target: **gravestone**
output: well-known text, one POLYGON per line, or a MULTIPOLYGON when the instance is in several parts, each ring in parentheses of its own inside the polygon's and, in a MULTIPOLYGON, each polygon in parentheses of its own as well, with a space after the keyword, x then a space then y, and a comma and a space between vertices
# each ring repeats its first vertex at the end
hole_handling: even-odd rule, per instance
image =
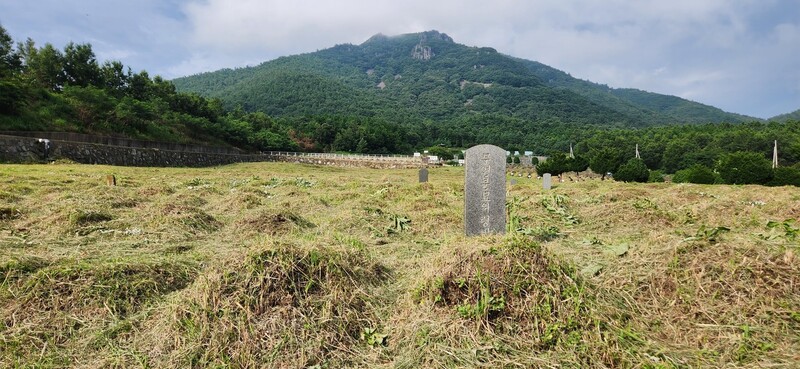
POLYGON ((543 187, 546 191, 547 190, 551 189, 552 185, 552 177, 550 173, 545 173, 543 176, 543 187))
POLYGON ((116 179, 114 175, 107 175, 106 180, 108 186, 116 186, 116 179))
POLYGON ((532 167, 532 158, 529 156, 523 156, 521 157, 520 158, 520 163, 522 167, 532 167))
POLYGON ((419 170, 419 183, 423 183, 428 182, 428 170, 427 168, 423 168, 419 170))
POLYGON ((505 209, 506 195, 506 159, 505 150, 496 146, 483 144, 466 150, 465 161, 465 234, 469 236, 487 234, 505 234, 506 222, 506 213, 505 209))
POLYGON ((511 179, 510 182, 511 186, 513 186, 517 184, 517 180, 515 179, 511 179))

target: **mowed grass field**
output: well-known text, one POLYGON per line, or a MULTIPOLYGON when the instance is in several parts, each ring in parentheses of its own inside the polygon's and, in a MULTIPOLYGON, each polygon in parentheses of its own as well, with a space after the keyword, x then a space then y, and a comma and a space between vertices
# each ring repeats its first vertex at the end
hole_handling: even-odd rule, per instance
POLYGON ((0 367, 109 367, 132 368, 202 367, 261 368, 436 368, 440 367, 567 368, 800 367, 800 221, 800 189, 791 187, 655 184, 628 184, 596 180, 555 184, 553 191, 542 191, 540 181, 523 178, 507 190, 510 230, 507 235, 466 238, 463 234, 463 168, 431 168, 429 183, 417 183, 417 170, 347 169, 279 163, 252 163, 201 169, 143 168, 76 165, 0 165, 0 367), (107 186, 106 175, 116 175, 117 186, 107 186))

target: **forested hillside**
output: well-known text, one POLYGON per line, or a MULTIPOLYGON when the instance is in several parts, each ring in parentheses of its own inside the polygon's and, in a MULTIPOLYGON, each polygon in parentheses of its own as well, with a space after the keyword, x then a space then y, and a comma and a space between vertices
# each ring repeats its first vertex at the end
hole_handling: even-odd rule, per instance
POLYGON ((241 106, 247 111, 259 110, 275 116, 294 116, 314 114, 353 114, 376 117, 395 122, 427 119, 465 124, 476 115, 495 114, 522 119, 534 123, 562 123, 626 127, 639 127, 665 124, 739 122, 756 119, 725 112, 719 109, 676 97, 629 89, 615 89, 574 78, 563 72, 539 63, 506 56, 489 47, 469 47, 455 43, 448 35, 434 31, 390 37, 378 34, 360 45, 340 45, 313 53, 281 58, 255 67, 205 73, 174 80, 179 90, 196 92, 205 96, 221 98, 229 107, 241 106))
POLYGON ((781 122, 785 122, 793 120, 800 120, 800 109, 796 110, 796 111, 789 113, 779 115, 769 119, 772 121, 781 122))
POLYGON ((723 122, 734 123, 758 120, 758 119, 737 114, 725 112, 718 108, 691 101, 674 96, 660 94, 629 88, 611 88, 607 86, 575 78, 562 71, 537 62, 517 59, 528 67, 532 72, 549 86, 572 91, 600 105, 606 106, 630 116, 637 121, 656 125, 673 124, 677 123, 686 124, 723 122))
POLYGON ((31 38, 16 45, 4 28, 0 27, 0 131, 66 131, 119 136, 158 141, 227 145, 253 150, 274 149, 295 149, 299 146, 289 139, 289 129, 279 125, 266 115, 258 112, 226 111, 219 99, 210 99, 191 93, 178 93, 171 82, 158 76, 152 77, 145 71, 135 72, 117 61, 98 62, 90 44, 69 43, 62 50, 48 43, 39 48, 31 38))

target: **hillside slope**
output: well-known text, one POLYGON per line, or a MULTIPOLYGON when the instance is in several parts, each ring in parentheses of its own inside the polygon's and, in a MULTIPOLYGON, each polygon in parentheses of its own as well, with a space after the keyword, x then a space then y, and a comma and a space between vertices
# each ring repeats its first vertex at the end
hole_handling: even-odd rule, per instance
POLYGON ((455 43, 448 35, 435 31, 389 37, 377 34, 360 45, 345 44, 312 53, 281 58, 252 67, 206 73, 172 80, 179 90, 196 92, 206 96, 218 97, 231 107, 240 105, 247 110, 260 110, 274 116, 290 116, 332 114, 351 114, 378 117, 393 121, 428 119, 436 121, 462 120, 474 115, 498 114, 540 123, 546 122, 630 127, 680 123, 737 122, 755 119, 721 111, 716 108, 675 97, 627 89, 615 89, 576 79, 563 72, 539 63, 506 56, 489 47, 470 47, 455 43))
POLYGON ((780 122, 784 123, 793 120, 800 120, 800 109, 797 110, 790 113, 783 114, 773 117, 768 120, 772 121, 780 122))
POLYGON ((724 122, 732 123, 750 121, 756 121, 760 119, 727 112, 715 107, 695 102, 678 97, 629 88, 611 88, 606 85, 599 84, 575 78, 564 72, 538 62, 519 59, 528 66, 531 71, 549 86, 565 89, 579 94, 598 104, 610 107, 616 110, 632 116, 639 120, 653 122, 654 124, 687 123, 693 124, 697 123, 724 122))

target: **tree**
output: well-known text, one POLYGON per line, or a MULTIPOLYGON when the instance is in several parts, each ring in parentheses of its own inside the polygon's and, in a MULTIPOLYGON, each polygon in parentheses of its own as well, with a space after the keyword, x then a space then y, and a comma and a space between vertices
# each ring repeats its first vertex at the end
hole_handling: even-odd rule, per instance
POLYGON ((36 48, 33 40, 29 39, 25 43, 21 45, 21 52, 24 62, 24 77, 34 85, 53 91, 61 91, 64 84, 63 59, 63 54, 51 44, 47 43, 40 49, 36 48))
POLYGON ((17 73, 21 65, 20 55, 13 48, 13 40, 4 28, 0 24, 0 79, 7 78, 17 73))
POLYGON ((649 177, 649 171, 643 160, 638 158, 632 158, 626 163, 620 166, 614 174, 614 179, 619 181, 630 182, 647 182, 649 177))
POLYGON ((100 69, 96 60, 95 55, 91 48, 91 44, 76 44, 71 42, 64 48, 63 63, 65 82, 71 85, 85 87, 90 85, 97 86, 101 85, 100 69))
POLYGON ((585 157, 581 156, 576 156, 573 158, 568 158, 567 165, 568 171, 575 172, 576 176, 580 172, 585 171, 589 166, 589 161, 585 157))
POLYGON ((699 148, 697 145, 686 138, 670 140, 663 153, 662 164, 667 173, 674 173, 678 170, 687 168, 696 162, 691 161, 686 158, 687 153, 697 152, 699 148))
POLYGON ((559 152, 554 152, 548 157, 546 161, 541 162, 537 164, 536 168, 536 172, 540 175, 545 173, 549 173, 552 175, 558 176, 565 172, 569 171, 568 162, 569 164, 569 159, 566 154, 559 152))
POLYGON ((742 151, 731 153, 732 154, 723 155, 717 166, 717 170, 724 181, 729 184, 765 184, 770 180, 773 174, 770 161, 761 153, 742 151))
MULTIPOLYGON (((135 99, 144 101, 150 99, 153 82, 151 80, 148 73, 145 70, 140 72, 132 75, 129 79, 127 94, 135 99)), ((204 104, 205 106, 205 99, 202 99, 204 104)))
POLYGON ((24 104, 24 94, 22 85, 16 76, 18 75, 21 65, 20 55, 13 48, 13 41, 4 28, 0 25, 0 113, 9 114, 16 114, 24 104))
POLYGON ((621 164, 622 159, 619 151, 612 148, 606 147, 596 151, 590 156, 589 165, 593 172, 601 174, 601 179, 604 180, 607 173, 616 171, 621 164))
POLYGON ((130 68, 125 72, 123 64, 118 61, 111 61, 113 62, 105 61, 100 69, 100 77, 102 81, 101 85, 110 93, 117 97, 121 97, 127 88, 131 73, 130 68))

